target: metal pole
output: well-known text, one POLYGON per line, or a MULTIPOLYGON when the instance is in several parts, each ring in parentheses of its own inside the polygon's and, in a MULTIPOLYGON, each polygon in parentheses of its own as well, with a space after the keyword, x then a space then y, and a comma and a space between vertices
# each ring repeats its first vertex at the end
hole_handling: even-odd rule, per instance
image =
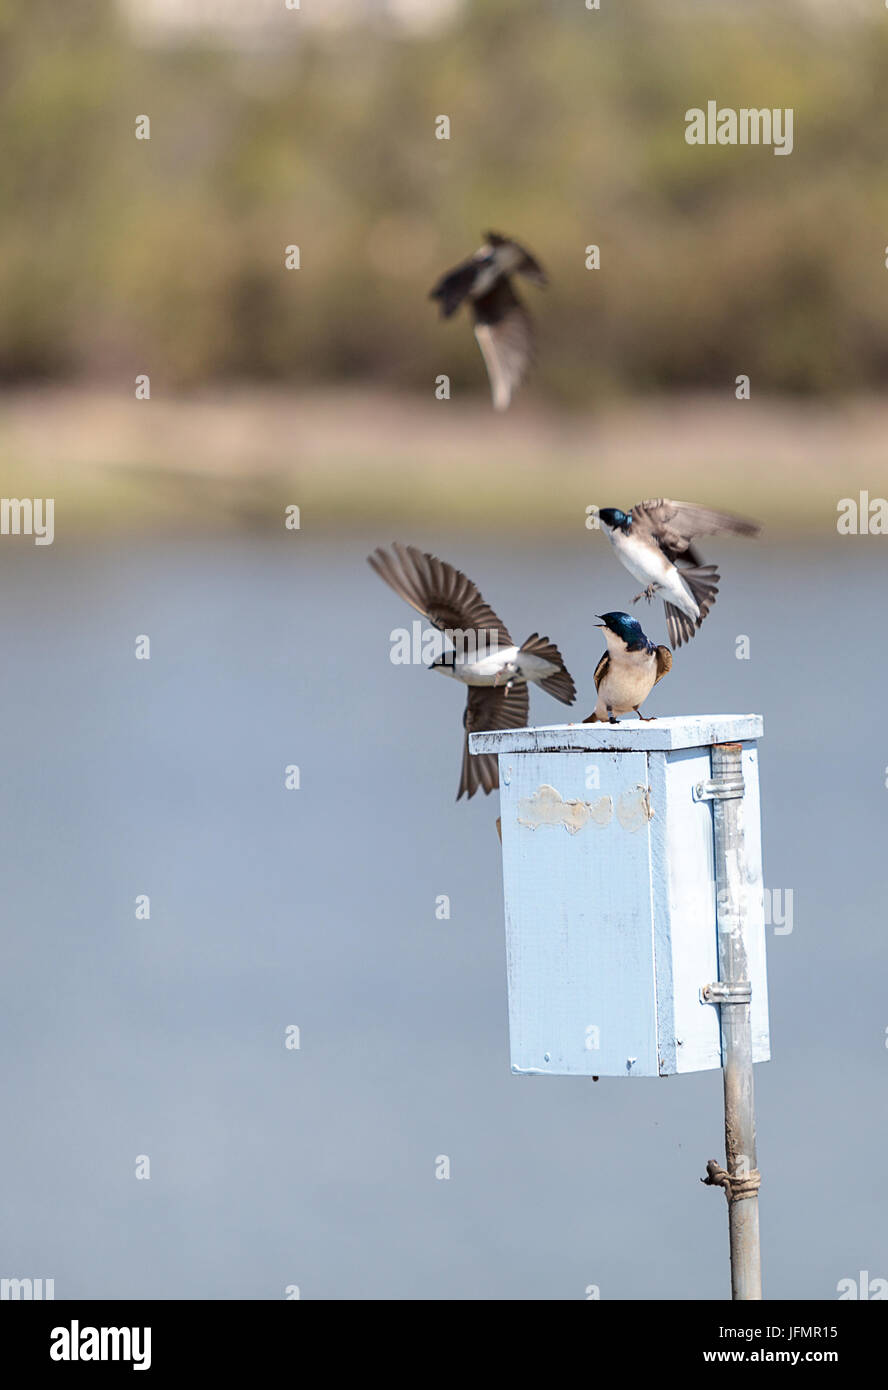
POLYGON ((711 747, 719 982, 703 992, 720 1010, 725 1115, 726 1171, 710 1160, 706 1182, 724 1186, 728 1200, 732 1293, 733 1300, 762 1300, 758 1199, 760 1176, 757 1170, 750 1007, 751 992, 743 931, 745 914, 746 874, 743 817, 742 745, 734 743, 711 747))

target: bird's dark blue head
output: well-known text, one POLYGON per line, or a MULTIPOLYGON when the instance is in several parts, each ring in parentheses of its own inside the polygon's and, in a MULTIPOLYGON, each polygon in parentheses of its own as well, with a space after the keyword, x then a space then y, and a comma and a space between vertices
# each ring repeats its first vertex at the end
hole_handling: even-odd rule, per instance
POLYGON ((628 530, 631 524, 631 516, 619 509, 615 508, 602 508, 598 513, 600 520, 613 529, 628 530))
POLYGON ((637 650, 650 647, 651 643, 644 633, 638 620, 623 612, 610 612, 603 615, 599 615, 600 625, 622 638, 629 650, 637 650))

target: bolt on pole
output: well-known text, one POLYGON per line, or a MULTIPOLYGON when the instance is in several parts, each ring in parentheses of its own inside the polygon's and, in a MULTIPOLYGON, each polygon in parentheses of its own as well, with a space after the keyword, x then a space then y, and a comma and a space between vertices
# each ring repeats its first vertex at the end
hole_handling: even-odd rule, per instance
POLYGON ((746 874, 743 816, 742 746, 738 743, 715 745, 711 748, 712 783, 722 789, 713 797, 717 931, 718 935, 719 987, 713 1000, 719 1004, 721 1030, 725 1117, 726 1169, 718 1173, 718 1166, 710 1162, 708 1182, 716 1182, 725 1187, 728 1202, 732 1295, 733 1300, 762 1300, 758 1197, 760 1175, 757 1168, 750 1005, 751 994, 744 933, 746 874))

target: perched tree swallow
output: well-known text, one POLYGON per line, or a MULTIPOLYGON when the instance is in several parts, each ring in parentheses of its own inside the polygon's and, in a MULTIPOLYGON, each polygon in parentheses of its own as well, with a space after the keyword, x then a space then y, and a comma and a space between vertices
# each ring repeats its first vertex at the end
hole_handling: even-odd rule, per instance
POLYGON ((475 321, 475 333, 490 379, 494 408, 505 410, 532 361, 534 352, 533 321, 512 287, 510 277, 515 273, 524 275, 539 285, 548 283, 539 263, 519 244, 496 233, 488 232, 486 242, 472 257, 444 275, 430 294, 430 298, 440 300, 442 317, 450 317, 465 299, 470 301, 475 321))
POLYGON ((574 683, 556 646, 535 633, 517 648, 504 625, 484 600, 476 586, 463 573, 432 555, 394 542, 391 554, 379 547, 367 561, 387 584, 447 637, 453 646, 428 667, 462 682, 469 687, 464 719, 465 735, 461 777, 457 799, 472 796, 480 785, 486 794, 499 787, 496 755, 468 755, 468 733, 527 726, 529 703, 527 683, 533 681, 568 706, 577 698, 574 683))
POLYGON ((598 698, 595 712, 582 722, 617 722, 616 715, 635 710, 641 720, 655 718, 642 716, 639 708, 655 685, 672 667, 673 657, 668 647, 654 645, 643 632, 637 620, 626 613, 612 612, 600 616, 598 625, 604 629, 608 649, 599 662, 594 674, 598 698))
POLYGON ((664 599, 668 635, 674 648, 690 640, 715 602, 720 576, 715 566, 702 564, 701 558, 692 543, 698 536, 728 533, 750 537, 757 535, 761 528, 758 524, 701 506, 667 499, 641 501, 629 514, 615 508, 600 509, 599 519, 621 562, 646 587, 632 602, 644 597, 650 602, 658 592, 664 599))

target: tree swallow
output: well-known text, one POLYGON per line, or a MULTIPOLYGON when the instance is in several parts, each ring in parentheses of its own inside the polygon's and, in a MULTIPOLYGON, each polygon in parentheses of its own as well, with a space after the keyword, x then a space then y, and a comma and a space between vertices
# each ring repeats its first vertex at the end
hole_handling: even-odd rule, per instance
POLYGON ((655 685, 672 667, 673 657, 668 647, 654 645, 643 632, 638 621, 626 613, 612 612, 601 615, 598 625, 605 630, 607 648, 593 675, 599 698, 595 712, 582 722, 618 722, 616 715, 635 711, 642 720, 655 718, 642 716, 639 708, 655 685))
POLYGON ((480 785, 486 794, 499 787, 497 756, 489 754, 469 756, 468 735, 473 732, 527 726, 529 703, 527 683, 533 681, 568 706, 577 698, 574 683, 556 646, 534 632, 519 648, 514 644, 505 626, 484 600, 476 586, 460 570, 417 548, 393 543, 391 555, 380 547, 367 559, 373 570, 400 596, 446 636, 452 645, 429 668, 458 680, 469 687, 464 717, 465 737, 458 801, 464 793, 471 798, 480 785))
POLYGON ((484 359, 490 381, 494 407, 498 410, 505 410, 532 361, 534 352, 533 321, 512 287, 510 277, 514 274, 522 274, 541 286, 547 283, 545 273, 531 254, 517 243, 494 232, 487 232, 485 244, 469 259, 445 274, 431 292, 429 297, 440 301, 442 317, 450 317, 465 299, 470 301, 475 321, 475 336, 484 359))
POLYGON ((645 598, 649 601, 658 593, 663 597, 669 638, 674 649, 691 639, 715 602, 720 576, 715 566, 702 564, 701 558, 692 543, 698 536, 728 533, 750 537, 757 535, 762 528, 756 523, 698 505, 664 499, 642 501, 628 514, 614 507, 599 510, 599 519, 621 562, 646 587, 632 602, 645 598))

